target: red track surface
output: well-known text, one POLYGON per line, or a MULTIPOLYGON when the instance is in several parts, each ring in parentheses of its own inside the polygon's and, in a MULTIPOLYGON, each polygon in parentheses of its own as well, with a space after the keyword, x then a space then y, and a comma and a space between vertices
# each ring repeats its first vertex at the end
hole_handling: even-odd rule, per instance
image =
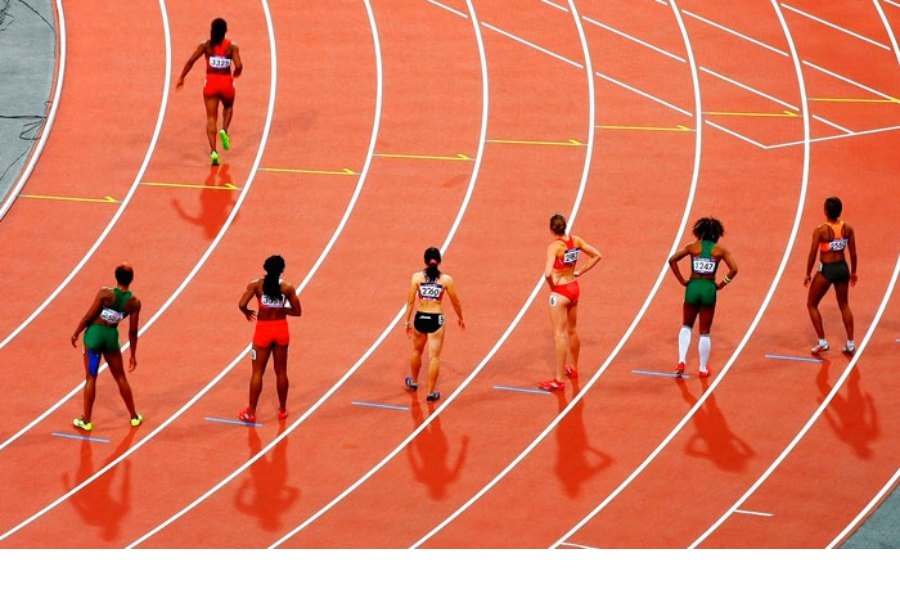
MULTIPOLYGON (((20 281, 0 323, 6 416, 1 425, 0 545, 12 548, 395 548, 543 548, 572 545, 605 548, 822 548, 841 541, 844 531, 898 469, 897 300, 890 293, 897 276, 896 148, 900 142, 900 60, 878 11, 867 2, 740 5, 727 2, 447 2, 218 2, 214 11, 175 0, 118 9, 100 1, 66 3, 69 62, 56 126, 28 186, 1 224, 4 281, 20 281), (121 260, 133 262, 144 309, 138 369, 129 376, 146 423, 132 431, 108 374, 100 377, 91 442, 61 437, 80 410, 81 356, 66 341, 94 293, 121 260), (850 293, 860 350, 853 361, 834 350, 820 363, 771 359, 766 354, 805 357, 813 337, 801 284, 811 230, 822 221, 822 199, 839 194, 859 237, 860 281, 850 293), (693 357, 685 380, 633 372, 673 368, 682 291, 666 272, 666 256, 689 239, 690 223, 708 213, 722 218, 741 275, 721 296, 713 331, 713 379, 700 381, 693 357), (272 375, 268 375, 257 429, 223 422, 246 404, 249 328, 234 304, 267 255, 285 255, 288 277, 299 284, 304 314, 292 327, 290 419, 276 423, 272 375), (574 230, 600 248, 605 260, 582 281, 580 382, 560 395, 496 389, 495 385, 529 390, 552 371, 552 343, 544 289, 538 289, 550 213, 571 214, 574 230), (458 282, 468 327, 447 332, 437 406, 401 388, 410 345, 398 321, 409 276, 430 244, 445 247, 444 269, 458 282), (239 81, 231 150, 220 168, 207 167, 197 66, 180 93, 166 85, 166 30, 171 32, 171 69, 176 74, 214 15, 226 17, 247 67, 239 81), (137 35, 143 52, 98 60, 101 47, 132 44, 137 35), (122 204, 39 199, 41 195, 124 200, 122 204)), ((842 345, 839 316, 829 295, 822 307, 833 348, 842 345)), ((880 4, 896 35, 900 8, 880 4)))

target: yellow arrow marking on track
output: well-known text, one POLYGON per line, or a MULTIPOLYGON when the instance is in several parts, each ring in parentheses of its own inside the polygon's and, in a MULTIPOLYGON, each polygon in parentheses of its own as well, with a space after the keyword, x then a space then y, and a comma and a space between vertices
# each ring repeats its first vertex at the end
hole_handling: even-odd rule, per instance
POLYGON ((154 187, 180 188, 195 189, 227 190, 232 191, 241 189, 230 183, 227 183, 223 185, 211 185, 195 184, 177 183, 155 182, 142 182, 142 185, 154 187))
POLYGON ((780 113, 769 113, 747 112, 715 111, 709 111, 704 113, 708 115, 721 116, 732 116, 757 117, 796 118, 800 116, 799 114, 789 110, 786 110, 780 113))
POLYGON ((688 132, 695 130, 683 125, 679 125, 674 127, 652 126, 636 126, 614 125, 597 125, 596 127, 601 129, 616 130, 626 130, 649 131, 667 131, 688 132))
POLYGON ((327 175, 356 175, 357 173, 351 169, 345 168, 339 171, 331 170, 317 170, 305 169, 283 168, 263 167, 258 170, 267 172, 286 173, 308 174, 327 175))
POLYGON ((573 139, 565 141, 551 141, 529 140, 510 140, 492 139, 486 141, 490 143, 505 144, 538 145, 563 146, 584 146, 585 144, 577 140, 573 139))
POLYGON ((27 194, 22 194, 22 197, 27 198, 38 199, 59 200, 80 202, 103 203, 118 203, 118 200, 110 196, 106 196, 102 198, 92 198, 76 197, 49 195, 27 194))

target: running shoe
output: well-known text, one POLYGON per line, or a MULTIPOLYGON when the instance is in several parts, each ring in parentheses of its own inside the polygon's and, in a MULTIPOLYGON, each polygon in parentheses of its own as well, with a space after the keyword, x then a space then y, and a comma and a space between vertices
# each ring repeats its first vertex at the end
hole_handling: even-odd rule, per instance
POLYGON ((279 409, 277 413, 277 418, 280 420, 286 420, 288 416, 288 412, 285 408, 284 410, 279 409))
POLYGON ((820 340, 811 350, 812 353, 815 354, 826 351, 830 349, 828 342, 824 340, 820 340))
POLYGON ((559 391, 565 389, 565 383, 554 378, 552 379, 538 382, 537 385, 539 388, 550 391, 559 391))
POLYGON ((415 391, 418 389, 418 385, 416 381, 411 377, 406 377, 404 382, 407 389, 411 391, 415 391))
POLYGON ((428 402, 435 402, 439 400, 441 396, 440 392, 439 391, 435 391, 425 397, 428 402))
POLYGON ((220 163, 220 159, 218 154, 215 150, 210 153, 210 161, 212 166, 218 166, 220 163))
POLYGON ((847 342, 842 349, 842 353, 843 352, 847 354, 854 354, 856 349, 855 342, 851 341, 847 341, 847 342))
POLYGON ((702 378, 707 378, 709 377, 711 373, 709 369, 705 370, 700 370, 699 373, 699 377, 702 378))
POLYGON ((675 372, 676 375, 683 375, 685 370, 685 363, 681 362, 679 362, 676 367, 675 372))
POLYGON ((576 368, 572 366, 566 366, 565 369, 565 375, 571 379, 578 379, 578 372, 576 368))
POLYGON ((141 414, 136 414, 136 417, 131 419, 130 423, 132 427, 136 427, 140 426, 143 422, 144 418, 141 414))
POLYGON ((89 421, 85 421, 81 418, 75 418, 73 421, 73 425, 77 428, 79 428, 85 431, 90 432, 92 429, 92 423, 89 421))
POLYGON ((224 129, 221 129, 218 133, 220 139, 224 150, 226 151, 230 150, 230 137, 224 129))
POLYGON ((256 418, 255 414, 251 414, 249 411, 249 406, 242 411, 238 415, 239 420, 246 423, 256 423, 256 418))

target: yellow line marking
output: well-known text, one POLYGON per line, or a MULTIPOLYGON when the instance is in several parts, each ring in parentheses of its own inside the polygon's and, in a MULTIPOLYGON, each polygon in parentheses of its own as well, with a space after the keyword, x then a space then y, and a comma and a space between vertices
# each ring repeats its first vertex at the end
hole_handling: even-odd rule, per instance
POLYGON ((658 131, 667 131, 690 132, 695 130, 691 128, 683 125, 678 125, 674 127, 650 126, 635 126, 613 125, 597 125, 596 127, 601 129, 618 130, 658 131))
POLYGON ((67 201, 101 203, 117 203, 120 202, 111 196, 106 196, 102 198, 93 198, 75 197, 50 195, 28 194, 22 194, 22 197, 36 199, 60 200, 67 201))
POLYGON ((472 159, 466 155, 461 153, 451 156, 427 155, 405 154, 398 154, 376 153, 375 156, 386 158, 424 159, 431 160, 467 161, 472 159))
POLYGON ((796 118, 800 116, 799 114, 789 110, 785 110, 780 113, 739 112, 735 111, 708 111, 704 114, 718 116, 732 116, 757 117, 796 118))
POLYGON ((892 98, 809 98, 810 101, 823 102, 850 103, 900 103, 900 99, 891 97, 892 98))
POLYGON ((345 168, 339 171, 331 170, 318 170, 302 169, 282 168, 265 167, 258 169, 262 171, 282 173, 314 174, 329 175, 356 175, 357 173, 351 169, 345 168))
POLYGON ((490 143, 505 144, 538 145, 563 146, 584 146, 585 144, 577 140, 573 139, 565 141, 550 141, 528 140, 510 140, 492 139, 486 141, 490 143))
POLYGON ((142 182, 141 185, 156 187, 178 188, 197 189, 225 190, 232 191, 241 189, 230 183, 227 183, 223 185, 211 185, 195 184, 177 183, 155 182, 142 182))

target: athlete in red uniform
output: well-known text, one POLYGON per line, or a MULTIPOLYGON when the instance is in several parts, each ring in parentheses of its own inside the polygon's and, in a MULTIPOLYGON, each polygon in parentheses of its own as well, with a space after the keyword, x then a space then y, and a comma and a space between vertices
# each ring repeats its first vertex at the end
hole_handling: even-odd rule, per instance
POLYGON ((855 353, 854 328, 853 316, 848 301, 849 286, 857 283, 857 258, 854 229, 840 219, 842 211, 842 202, 837 196, 825 199, 824 209, 827 221, 814 230, 807 265, 807 274, 803 284, 809 287, 807 306, 812 323, 819 339, 811 351, 817 354, 830 348, 825 336, 823 324, 818 305, 828 290, 833 284, 848 340, 842 350, 849 354, 855 353), (819 269, 813 278, 812 273, 817 253, 820 261, 819 269), (845 257, 845 251, 849 254, 850 262, 849 269, 845 257))
POLYGON ((301 306, 294 287, 280 279, 285 267, 285 263, 282 257, 275 255, 268 258, 264 263, 265 277, 250 282, 239 302, 239 308, 248 321, 257 320, 251 349, 252 371, 249 393, 249 406, 238 414, 239 419, 246 422, 255 422, 257 405, 262 388, 262 380, 270 354, 274 355, 274 364, 279 405, 278 418, 284 420, 287 416, 286 404, 289 385, 287 373, 287 359, 290 336, 286 316, 301 316, 301 306), (248 303, 255 297, 258 303, 258 312, 248 308, 248 303))
POLYGON ((537 382, 540 388, 553 391, 565 389, 563 378, 566 374, 571 378, 577 378, 577 366, 580 349, 580 340, 576 329, 577 311, 580 289, 576 279, 595 266, 602 257, 599 251, 579 237, 567 233, 567 225, 565 217, 560 214, 554 214, 550 220, 550 229, 556 239, 548 246, 544 275, 551 292, 549 300, 551 321, 554 333, 556 365, 554 379, 537 382), (575 268, 582 252, 588 257, 588 261, 582 268, 575 268), (566 360, 568 355, 571 359, 571 363, 567 365, 566 360))
POLYGON ((243 66, 237 45, 224 37, 227 30, 227 25, 224 19, 218 18, 211 23, 210 39, 198 45, 185 64, 182 72, 176 84, 176 89, 180 89, 184 83, 184 79, 196 61, 203 55, 206 60, 206 77, 203 93, 207 116, 207 135, 210 147, 210 160, 212 165, 218 165, 220 161, 216 145, 217 135, 221 140, 224 151, 230 149, 231 142, 227 132, 232 118, 235 93, 233 78, 241 76, 243 66), (222 106, 222 127, 218 129, 218 109, 220 102, 222 106))

